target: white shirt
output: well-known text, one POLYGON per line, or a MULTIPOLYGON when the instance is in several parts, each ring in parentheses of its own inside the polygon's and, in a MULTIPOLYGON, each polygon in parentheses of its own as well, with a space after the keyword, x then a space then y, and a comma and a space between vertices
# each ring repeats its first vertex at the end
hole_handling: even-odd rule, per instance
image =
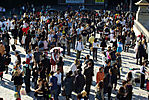
POLYGON ((58 85, 61 85, 61 78, 62 74, 60 73, 58 74, 57 72, 55 75, 57 78, 58 79, 57 82, 58 85))
POLYGON ((73 63, 71 66, 71 70, 73 73, 77 70, 77 66, 73 63))
POLYGON ((114 34, 110 34, 110 41, 113 41, 114 37, 114 34))
POLYGON ((82 42, 77 41, 76 44, 75 50, 82 51, 84 48, 84 46, 82 42))
POLYGON ((79 28, 78 27, 77 32, 78 35, 81 34, 81 29, 79 28))
POLYGON ((93 48, 98 48, 99 43, 97 42, 95 43, 93 43, 93 48))
POLYGON ((53 36, 53 34, 48 34, 48 38, 50 42, 51 41, 53 36))

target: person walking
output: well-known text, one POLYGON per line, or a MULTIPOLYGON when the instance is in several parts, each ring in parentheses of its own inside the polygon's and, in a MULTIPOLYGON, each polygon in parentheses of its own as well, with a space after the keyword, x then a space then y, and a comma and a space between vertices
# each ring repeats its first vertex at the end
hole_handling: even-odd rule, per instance
POLYGON ((112 70, 110 68, 109 72, 105 77, 103 81, 105 82, 103 83, 107 85, 104 85, 104 93, 108 93, 108 100, 111 100, 111 94, 112 90, 113 82, 112 70))
POLYGON ((93 46, 94 40, 95 39, 94 34, 91 34, 91 36, 88 41, 89 43, 90 54, 91 56, 91 50, 93 46))
POLYGON ((75 78, 75 82, 74 87, 75 85, 75 91, 77 94, 82 92, 85 84, 85 78, 83 74, 81 74, 81 70, 78 69, 77 72, 77 74, 75 78))
POLYGON ((76 42, 75 49, 76 50, 77 50, 76 58, 79 59, 80 59, 81 53, 81 52, 84 48, 83 41, 82 43, 82 38, 78 38, 80 39, 76 42))
POLYGON ((63 49, 63 57, 65 57, 65 51, 67 43, 67 40, 64 34, 60 39, 61 46, 63 49))
POLYGON ((92 78, 94 75, 94 71, 93 67, 95 66, 93 64, 90 60, 84 70, 84 74, 86 78, 84 79, 86 79, 85 82, 86 87, 85 88, 86 93, 87 91, 87 96, 89 96, 90 89, 92 82, 92 78))
POLYGON ((93 60, 97 61, 97 52, 99 45, 98 41, 97 43, 97 38, 95 38, 93 44, 93 60))
POLYGON ((58 83, 58 79, 55 75, 54 77, 54 72, 52 70, 51 75, 50 82, 51 90, 51 94, 54 98, 54 100, 58 100, 58 86, 57 81, 58 83))
POLYGON ((99 72, 97 72, 96 79, 96 84, 97 84, 104 79, 104 73, 103 69, 105 68, 101 67, 99 68, 99 72))
POLYGON ((55 75, 57 78, 57 85, 58 87, 57 94, 59 97, 60 92, 61 94, 61 90, 62 78, 62 72, 61 74, 60 69, 57 69, 57 71, 55 75))
POLYGON ((64 84, 63 82, 64 86, 63 86, 66 96, 66 100, 69 100, 71 97, 72 92, 74 88, 73 89, 74 85, 74 78, 70 75, 72 75, 72 72, 70 70, 69 73, 66 74, 66 78, 64 80, 64 84))
POLYGON ((5 51, 5 47, 2 43, 1 41, 0 43, 0 52, 2 56, 4 55, 5 51))
POLYGON ((140 78, 140 88, 143 89, 144 88, 145 80, 145 74, 146 70, 145 65, 146 67, 146 62, 143 62, 141 67, 140 68, 141 77, 140 78))
POLYGON ((104 100, 104 84, 102 79, 100 82, 99 80, 99 82, 96 86, 96 96, 97 100, 104 100))

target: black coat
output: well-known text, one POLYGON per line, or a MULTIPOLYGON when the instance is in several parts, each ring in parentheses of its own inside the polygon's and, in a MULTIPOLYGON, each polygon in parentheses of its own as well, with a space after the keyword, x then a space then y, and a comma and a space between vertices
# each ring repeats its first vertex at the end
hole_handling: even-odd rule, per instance
POLYGON ((74 84, 73 81, 74 83, 74 78, 71 76, 67 77, 66 77, 64 81, 64 83, 65 91, 66 95, 71 95, 72 92, 74 88, 74 84))
POLYGON ((137 55, 137 57, 141 57, 145 55, 146 52, 142 44, 140 46, 139 44, 137 55))
POLYGON ((86 84, 91 84, 92 80, 92 76, 94 76, 94 72, 93 67, 86 67, 84 71, 84 75, 86 76, 86 84))
POLYGON ((84 75, 80 74, 76 76, 75 79, 75 92, 77 93, 81 93, 81 90, 82 92, 85 84, 85 79, 84 75))
POLYGON ((4 62, 4 57, 0 56, 0 72, 1 72, 5 70, 5 65, 4 64, 5 60, 4 62))
POLYGON ((109 88, 107 87, 112 87, 113 81, 113 76, 110 76, 110 74, 107 74, 104 78, 104 92, 107 93, 109 88), (111 86, 108 85, 111 84, 111 86), (110 80, 111 77, 111 82, 110 80))

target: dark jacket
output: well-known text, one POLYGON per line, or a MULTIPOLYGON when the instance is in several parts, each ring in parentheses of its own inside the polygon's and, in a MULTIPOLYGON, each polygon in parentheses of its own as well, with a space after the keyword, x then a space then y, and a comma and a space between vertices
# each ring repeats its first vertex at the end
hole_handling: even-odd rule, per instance
POLYGON ((75 79, 75 92, 77 93, 81 93, 81 90, 82 92, 85 84, 85 77, 81 74, 80 74, 76 76, 75 79))
POLYGON ((105 77, 103 83, 104 81, 104 92, 107 93, 108 91, 108 87, 112 87, 113 81, 113 76, 112 76, 109 74, 108 73, 105 77))
POLYGON ((137 57, 141 57, 145 55, 145 50, 142 44, 140 46, 139 44, 137 55, 139 56, 137 57))
POLYGON ((91 84, 92 80, 92 76, 94 76, 94 72, 93 67, 86 67, 84 71, 84 75, 86 76, 86 84, 91 84))
POLYGON ((65 91, 66 95, 71 95, 71 94, 73 90, 74 83, 72 82, 74 82, 74 78, 71 76, 67 77, 66 77, 64 81, 64 83, 65 91))

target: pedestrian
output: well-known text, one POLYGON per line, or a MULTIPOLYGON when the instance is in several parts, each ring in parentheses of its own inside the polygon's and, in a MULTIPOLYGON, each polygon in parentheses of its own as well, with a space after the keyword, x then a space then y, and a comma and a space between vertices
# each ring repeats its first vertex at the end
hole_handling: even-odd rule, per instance
POLYGON ((60 39, 61 46, 63 49, 63 57, 65 57, 65 51, 67 43, 67 40, 64 34, 60 39))
POLYGON ((94 40, 95 39, 94 34, 91 34, 91 36, 88 41, 89 43, 90 54, 91 56, 91 51, 93 50, 91 50, 93 46, 94 40))
POLYGON ((102 40, 100 46, 101 48, 102 46, 102 51, 106 50, 105 49, 105 47, 107 47, 107 45, 105 39, 106 38, 102 38, 102 40))
POLYGON ((102 79, 101 82, 100 80, 98 84, 97 82, 96 89, 96 96, 97 100, 104 100, 104 84, 102 79))
POLYGON ((73 74, 76 74, 78 64, 79 65, 80 64, 78 59, 75 59, 73 64, 72 62, 71 69, 72 73, 73 71, 73 74))
POLYGON ((20 64, 21 62, 21 58, 19 54, 20 53, 16 51, 15 54, 16 58, 17 56, 17 62, 18 60, 20 64))
POLYGON ((100 67, 99 70, 99 72, 97 72, 96 79, 96 84, 97 84, 104 79, 104 70, 103 72, 104 68, 102 67, 100 67))
POLYGON ((2 56, 4 55, 5 51, 5 47, 2 43, 1 41, 0 43, 0 52, 2 56))
POLYGON ((82 39, 80 37, 79 40, 76 42, 75 49, 77 51, 76 58, 79 59, 80 59, 82 49, 83 50, 84 50, 84 46, 82 42, 82 39))
POLYGON ((127 52, 129 51, 129 47, 131 43, 130 39, 131 40, 129 33, 126 38, 125 43, 124 51, 128 51, 127 52))
POLYGON ((54 99, 54 100, 58 100, 58 86, 57 81, 58 83, 58 79, 55 75, 54 77, 54 72, 52 70, 51 75, 51 77, 49 83, 50 81, 51 90, 51 94, 54 99))
POLYGON ((110 68, 109 72, 105 77, 103 81, 105 82, 103 83, 107 85, 104 85, 104 93, 108 93, 108 100, 111 100, 111 96, 113 84, 113 80, 112 71, 110 68))
POLYGON ((50 88, 48 82, 45 80, 43 80, 43 87, 44 89, 43 90, 44 100, 49 100, 50 98, 49 99, 50 92, 50 88))
POLYGON ((123 45, 120 39, 117 44, 117 52, 121 53, 123 49, 123 45))
POLYGON ((114 90, 116 90, 117 82, 118 70, 116 62, 114 65, 113 63, 112 72, 113 72, 112 76, 113 78, 114 90))
POLYGON ((59 50, 55 49, 54 50, 52 53, 50 61, 52 67, 52 71, 54 71, 55 73, 56 69, 56 65, 58 58, 57 60, 58 51, 59 50))
POLYGON ((104 72, 105 77, 109 72, 109 71, 112 67, 111 64, 111 60, 108 60, 106 61, 107 65, 106 67, 105 65, 104 72))
POLYGON ((75 77, 74 87, 75 85, 75 91, 77 94, 82 92, 85 84, 85 78, 83 74, 82 75, 81 70, 78 69, 77 71, 77 75, 75 77))
POLYGON ((70 72, 66 74, 66 78, 64 80, 64 84, 63 82, 64 86, 64 88, 63 86, 66 96, 66 100, 69 100, 71 97, 72 92, 74 88, 74 78, 71 76, 72 74, 71 70, 70 72))
POLYGON ((57 71, 55 75, 57 78, 57 83, 58 89, 57 94, 59 97, 60 92, 61 94, 61 90, 62 78, 62 72, 61 74, 60 69, 57 69, 57 71))
POLYGON ((99 45, 98 41, 97 43, 97 38, 95 38, 93 44, 92 48, 93 46, 93 60, 97 61, 97 56, 98 52, 97 52, 99 45))
POLYGON ((23 74, 23 69, 19 61, 17 61, 16 63, 16 67, 15 65, 14 67, 13 71, 14 69, 12 76, 12 81, 14 81, 15 88, 15 92, 19 93, 18 94, 16 99, 21 98, 20 92, 23 82, 23 77, 22 77, 24 73, 23 74))
POLYGON ((120 100, 126 100, 126 96, 125 98, 126 95, 124 87, 120 87, 118 92, 117 95, 117 99, 120 100))
POLYGON ((146 70, 145 65, 146 67, 146 62, 143 62, 141 67, 140 68, 141 77, 140 78, 140 88, 143 89, 144 88, 145 80, 145 74, 146 70))
POLYGON ((4 59, 5 63, 4 61, 5 66, 5 70, 6 70, 5 74, 8 74, 8 67, 11 62, 11 55, 9 53, 5 53, 3 57, 4 57, 4 59))
POLYGON ((92 77, 94 76, 94 72, 93 74, 94 70, 93 67, 94 69, 94 65, 90 60, 84 70, 85 80, 85 86, 86 84, 85 91, 87 92, 87 96, 89 96, 89 94, 92 82, 92 77))
POLYGON ((43 81, 44 80, 40 79, 39 78, 38 83, 36 87, 34 95, 36 98, 36 100, 44 100, 44 90, 43 81))
POLYGON ((70 50, 71 42, 71 38, 69 34, 66 34, 67 44, 67 55, 70 56, 70 50))
POLYGON ((62 57, 59 57, 58 63, 57 64, 57 68, 60 69, 60 73, 63 75, 61 77, 63 78, 61 79, 63 83, 64 71, 63 70, 64 62, 62 57))
POLYGON ((141 41, 139 41, 138 45, 137 56, 136 54, 137 58, 137 65, 138 63, 138 58, 140 61, 140 65, 142 65, 142 58, 145 52, 144 49, 143 45, 142 45, 141 41))

